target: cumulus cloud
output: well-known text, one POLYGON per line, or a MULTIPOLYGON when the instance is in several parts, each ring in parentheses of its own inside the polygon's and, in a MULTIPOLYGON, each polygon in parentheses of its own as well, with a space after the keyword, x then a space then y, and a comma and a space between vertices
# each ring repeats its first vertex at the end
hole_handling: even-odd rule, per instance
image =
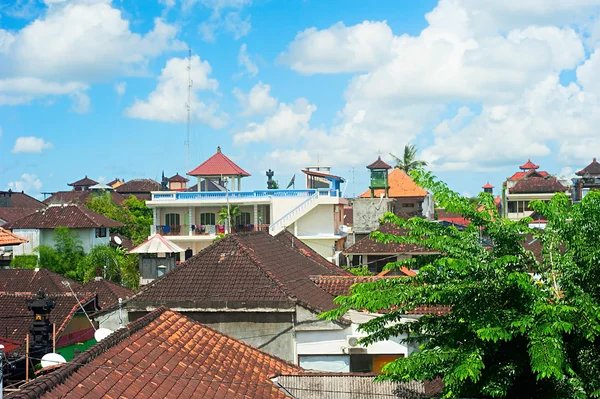
POLYGON ((12 150, 12 153, 40 153, 44 150, 53 148, 53 143, 48 142, 41 138, 30 136, 26 137, 18 137, 12 150))
POLYGON ((125 82, 119 82, 114 85, 114 88, 116 92, 119 96, 123 96, 125 94, 127 86, 127 83, 125 82))
POLYGON ((233 92, 243 109, 241 116, 247 116, 264 115, 272 113, 278 107, 278 100, 270 95, 271 86, 270 85, 259 82, 246 94, 236 87, 233 92))
POLYGON ((251 0, 183 0, 183 8, 188 9, 195 4, 199 3, 212 10, 209 20, 202 22, 198 28, 203 40, 210 42, 214 42, 217 36, 222 33, 228 33, 233 35, 236 40, 247 35, 251 29, 250 16, 242 17, 242 10, 246 7, 251 5, 251 0))
POLYGON ((249 55, 247 51, 247 46, 245 43, 241 45, 238 55, 238 64, 243 70, 236 76, 241 76, 246 75, 254 77, 258 74, 259 70, 255 62, 253 62, 249 55))
POLYGON ((25 173, 21 175, 21 180, 14 181, 8 183, 7 188, 16 191, 22 191, 26 192, 31 195, 35 195, 39 193, 43 185, 40 179, 34 174, 25 173))
MULTIPOLYGON (((151 92, 146 100, 136 100, 134 104, 125 111, 125 115, 132 118, 169 122, 185 122, 187 118, 186 102, 188 87, 188 76, 187 72, 188 58, 170 58, 160 74, 156 88, 151 92)), ((192 120, 204 123, 214 128, 223 128, 226 124, 227 115, 218 111, 218 107, 213 103, 201 101, 198 95, 200 91, 216 92, 218 85, 217 80, 210 77, 212 69, 208 61, 202 61, 197 54, 191 57, 191 76, 193 83, 191 101, 191 114, 192 120)))

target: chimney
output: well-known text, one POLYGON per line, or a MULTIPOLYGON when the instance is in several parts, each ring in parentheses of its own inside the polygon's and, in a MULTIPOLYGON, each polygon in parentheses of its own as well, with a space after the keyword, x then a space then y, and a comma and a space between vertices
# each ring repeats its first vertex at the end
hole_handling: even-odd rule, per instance
POLYGON ((49 299, 43 290, 39 289, 37 295, 28 305, 28 309, 34 313, 34 320, 30 332, 32 336, 31 351, 32 353, 41 354, 40 358, 47 353, 51 353, 53 348, 52 341, 52 327, 49 318, 49 314, 56 305, 55 301, 49 299))

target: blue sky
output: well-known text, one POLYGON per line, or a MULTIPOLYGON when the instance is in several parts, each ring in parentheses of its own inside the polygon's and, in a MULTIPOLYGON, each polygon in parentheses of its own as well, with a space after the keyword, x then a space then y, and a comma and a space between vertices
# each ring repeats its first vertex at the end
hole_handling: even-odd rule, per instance
POLYGON ((379 155, 390 162, 389 152, 400 153, 407 142, 416 144, 434 172, 461 193, 476 194, 487 180, 497 186, 529 157, 551 173, 568 177, 599 152, 600 85, 594 77, 600 66, 599 0, 545 1, 442 0, 438 1, 192 0, 13 0, 0 6, 0 189, 23 189, 32 194, 68 189, 66 184, 87 175, 97 180, 153 178, 185 172, 187 49, 191 46, 193 83, 190 170, 215 152, 217 146, 253 175, 246 183, 246 188, 264 188, 269 167, 283 185, 306 164, 326 164, 349 181, 347 194, 360 193, 368 186, 365 166, 379 155))

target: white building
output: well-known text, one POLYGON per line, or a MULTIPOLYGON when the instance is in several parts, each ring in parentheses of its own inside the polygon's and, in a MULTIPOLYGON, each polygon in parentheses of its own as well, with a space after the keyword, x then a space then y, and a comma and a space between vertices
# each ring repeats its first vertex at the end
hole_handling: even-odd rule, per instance
POLYGON ((242 178, 251 176, 223 154, 219 147, 214 155, 188 174, 197 178, 197 188, 212 186, 208 182, 218 186, 227 186, 227 191, 169 191, 153 192, 151 200, 146 202, 147 206, 153 209, 154 220, 151 235, 156 233, 168 236, 170 240, 186 250, 186 258, 209 246, 219 234, 229 232, 227 220, 220 220, 219 212, 228 208, 238 208, 239 214, 232 216, 231 222, 232 232, 251 231, 268 231, 273 235, 287 229, 325 258, 332 259, 342 250, 345 234, 340 230, 343 220, 343 207, 347 202, 342 196, 339 187, 343 179, 326 173, 306 171, 307 176, 317 174, 321 182, 318 187, 302 189, 241 191, 242 178))
POLYGON ((51 205, 13 222, 5 225, 3 227, 22 237, 26 238, 28 242, 13 248, 13 255, 24 255, 33 254, 40 245, 55 247, 55 227, 66 227, 80 238, 84 253, 88 253, 96 245, 108 245, 110 238, 110 228, 122 227, 122 224, 77 204, 65 204, 63 205, 51 205))

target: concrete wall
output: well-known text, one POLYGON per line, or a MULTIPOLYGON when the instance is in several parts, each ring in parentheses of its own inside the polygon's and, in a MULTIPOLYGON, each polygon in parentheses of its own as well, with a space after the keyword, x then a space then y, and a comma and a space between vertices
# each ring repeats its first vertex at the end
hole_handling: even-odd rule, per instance
MULTIPOLYGON (((333 256, 334 252, 333 248, 335 247, 336 241, 335 239, 313 239, 315 240, 307 239, 302 239, 302 242, 306 244, 320 255, 326 258, 330 258, 333 256)), ((289 231, 293 233, 293 228, 289 229, 289 231)))
POLYGON ((352 200, 353 212, 353 233, 369 233, 375 230, 379 227, 379 222, 384 213, 388 211, 389 204, 393 201, 390 199, 368 199, 358 198, 352 200))
POLYGON ((289 198, 273 197, 271 200, 271 223, 275 222, 308 198, 309 197, 293 197, 289 198))
POLYGON ((97 322, 100 328, 106 328, 112 331, 118 330, 121 326, 124 327, 128 324, 128 320, 127 309, 123 308, 120 316, 118 309, 111 310, 105 313, 102 313, 92 319, 97 322))
POLYGON ((20 245, 12 247, 13 249, 13 256, 22 255, 26 255, 33 254, 35 249, 40 245, 40 230, 36 229, 14 229, 13 233, 21 237, 29 239, 29 241, 20 245))
POLYGON ((298 236, 314 235, 321 234, 335 234, 335 224, 334 205, 330 205, 318 205, 313 209, 295 222, 298 236))

